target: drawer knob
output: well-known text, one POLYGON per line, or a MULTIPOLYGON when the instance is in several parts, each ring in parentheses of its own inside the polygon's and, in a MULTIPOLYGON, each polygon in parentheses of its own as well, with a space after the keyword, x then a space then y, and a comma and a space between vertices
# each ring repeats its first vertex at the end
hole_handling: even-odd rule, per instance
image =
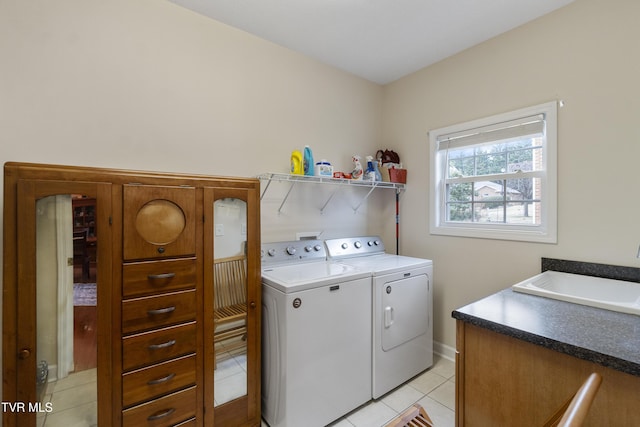
POLYGON ((154 421, 168 416, 175 412, 175 408, 169 408, 169 409, 162 411, 160 411, 154 414, 150 415, 147 419, 149 421, 154 421))
POLYGON ((173 339, 166 342, 159 344, 153 344, 148 346, 149 349, 154 350, 162 349, 170 347, 176 344, 176 340, 173 339))
POLYGON ((149 310, 147 311, 148 315, 156 315, 167 314, 172 312, 175 311, 176 307, 174 306, 169 306, 171 307, 167 307, 159 309, 155 309, 149 310))
POLYGON ((31 354, 31 349, 27 348, 24 348, 20 350, 18 354, 18 358, 23 360, 29 358, 31 354))
POLYGON ((172 373, 164 377, 153 380, 148 381, 147 384, 150 385, 156 385, 167 382, 174 378, 176 374, 174 373, 172 373))

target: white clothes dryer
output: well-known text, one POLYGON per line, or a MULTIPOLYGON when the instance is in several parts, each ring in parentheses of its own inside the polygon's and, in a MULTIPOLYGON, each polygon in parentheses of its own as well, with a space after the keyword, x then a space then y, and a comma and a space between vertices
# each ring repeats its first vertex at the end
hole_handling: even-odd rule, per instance
POLYGON ((264 420, 272 427, 325 426, 371 399, 371 306, 370 273, 354 266, 327 261, 325 246, 322 241, 295 241, 263 244, 262 266, 263 300, 263 333, 262 404, 264 420))
POLYGON ((371 276, 372 294, 372 387, 371 396, 376 399, 432 366, 433 362, 433 304, 432 300, 433 284, 433 264, 432 260, 395 255, 386 253, 382 240, 377 235, 325 240, 330 260, 369 271, 371 276))

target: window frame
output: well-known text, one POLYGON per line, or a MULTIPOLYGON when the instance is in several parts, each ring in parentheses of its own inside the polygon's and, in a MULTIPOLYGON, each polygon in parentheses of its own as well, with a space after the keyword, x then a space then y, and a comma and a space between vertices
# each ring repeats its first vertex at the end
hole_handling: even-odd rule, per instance
MULTIPOLYGON (((557 101, 545 103, 483 118, 436 129, 429 132, 430 148, 430 210, 429 221, 431 234, 438 235, 547 243, 557 244, 557 101), (542 193, 540 200, 540 225, 525 225, 501 223, 467 222, 446 221, 446 180, 444 174, 447 158, 446 150, 439 148, 439 141, 443 136, 481 128, 540 114, 544 116, 544 136, 542 140, 542 170, 535 173, 540 179, 542 193)), ((478 182, 487 180, 481 174, 462 180, 478 182)), ((514 173, 504 173, 504 179, 514 179, 514 173)), ((496 140, 496 145, 501 140, 496 140)))

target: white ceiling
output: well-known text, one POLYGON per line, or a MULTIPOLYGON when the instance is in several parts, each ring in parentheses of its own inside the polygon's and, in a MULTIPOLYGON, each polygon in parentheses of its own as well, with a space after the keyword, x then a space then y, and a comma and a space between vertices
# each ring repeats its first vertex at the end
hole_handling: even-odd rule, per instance
POLYGON ((386 84, 568 4, 574 0, 169 0, 175 3, 219 21, 379 84, 386 84))

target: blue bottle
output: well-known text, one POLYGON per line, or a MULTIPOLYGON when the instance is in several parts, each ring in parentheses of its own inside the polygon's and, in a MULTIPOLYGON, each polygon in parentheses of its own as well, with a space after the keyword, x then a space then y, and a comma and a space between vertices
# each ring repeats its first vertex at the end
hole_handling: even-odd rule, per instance
POLYGON ((378 169, 378 163, 370 156, 366 156, 367 164, 367 169, 365 173, 365 180, 372 181, 382 181, 381 175, 378 169))
POLYGON ((303 170, 304 175, 311 176, 315 175, 314 174, 314 163, 312 151, 310 147, 309 146, 305 146, 304 150, 303 161, 303 170))
POLYGON ((378 163, 375 159, 372 163, 373 163, 373 168, 375 176, 375 181, 382 181, 382 177, 380 172, 378 168, 378 163))

